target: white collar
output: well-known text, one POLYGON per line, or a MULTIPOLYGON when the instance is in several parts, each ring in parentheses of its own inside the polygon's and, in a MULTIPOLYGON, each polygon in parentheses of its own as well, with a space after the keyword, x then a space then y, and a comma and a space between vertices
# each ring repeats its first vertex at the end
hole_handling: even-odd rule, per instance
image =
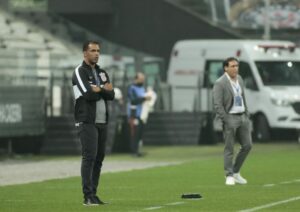
POLYGON ((229 81, 234 83, 237 84, 238 84, 238 76, 236 80, 237 81, 232 80, 232 79, 228 74, 226 71, 225 74, 229 81))

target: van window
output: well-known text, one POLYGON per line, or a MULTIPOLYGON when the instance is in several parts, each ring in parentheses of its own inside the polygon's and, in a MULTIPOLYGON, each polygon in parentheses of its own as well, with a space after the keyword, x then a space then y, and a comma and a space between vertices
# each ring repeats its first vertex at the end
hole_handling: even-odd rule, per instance
POLYGON ((223 61, 219 60, 221 61, 207 61, 206 66, 205 64, 206 69, 205 67, 204 85, 205 88, 212 88, 216 80, 224 73, 223 68, 223 61))
POLYGON ((255 63, 264 84, 264 85, 269 86, 299 86, 300 84, 300 62, 288 61, 260 61, 255 63))
POLYGON ((247 88, 251 90, 258 90, 257 84, 256 83, 252 72, 250 67, 248 63, 240 61, 239 64, 239 75, 243 78, 246 89, 247 88))

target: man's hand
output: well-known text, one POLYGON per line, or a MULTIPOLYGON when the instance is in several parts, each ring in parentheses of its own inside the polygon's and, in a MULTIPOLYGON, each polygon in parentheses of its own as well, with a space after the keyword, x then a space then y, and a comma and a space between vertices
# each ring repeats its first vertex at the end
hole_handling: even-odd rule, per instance
POLYGON ((149 95, 146 95, 145 98, 146 101, 148 101, 152 99, 153 98, 149 95))
MULTIPOLYGON (((103 85, 103 89, 110 91, 114 90, 113 89, 113 87, 111 83, 107 83, 103 85)), ((97 86, 93 84, 91 84, 91 87, 92 91, 97 93, 101 91, 102 88, 97 86)))
POLYGON ((113 89, 113 87, 111 83, 107 83, 103 85, 105 86, 103 87, 105 90, 112 91, 113 89))
POLYGON ((92 91, 97 93, 101 91, 101 88, 97 86, 92 84, 91 87, 92 91))

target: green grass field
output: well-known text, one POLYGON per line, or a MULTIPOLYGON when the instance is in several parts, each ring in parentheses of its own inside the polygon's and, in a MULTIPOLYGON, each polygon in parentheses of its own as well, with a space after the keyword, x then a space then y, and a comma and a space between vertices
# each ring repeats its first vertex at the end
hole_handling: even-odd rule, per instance
POLYGON ((238 211, 255 208, 260 206, 267 207, 258 211, 300 211, 300 144, 255 144, 242 171, 243 176, 248 179, 248 185, 224 186, 223 159, 223 146, 171 147, 150 147, 145 149, 148 154, 143 158, 132 158, 126 155, 109 155, 106 160, 173 161, 184 162, 178 165, 140 170, 115 173, 107 173, 102 175, 100 196, 104 201, 108 201, 110 204, 102 206, 86 207, 82 205, 82 197, 79 177, 70 178, 61 180, 51 180, 39 183, 33 183, 21 185, 7 186, 0 187, 0 211, 52 211, 125 211, 195 211, 238 211), (189 200, 181 199, 181 193, 199 193, 204 197, 198 200, 189 200))

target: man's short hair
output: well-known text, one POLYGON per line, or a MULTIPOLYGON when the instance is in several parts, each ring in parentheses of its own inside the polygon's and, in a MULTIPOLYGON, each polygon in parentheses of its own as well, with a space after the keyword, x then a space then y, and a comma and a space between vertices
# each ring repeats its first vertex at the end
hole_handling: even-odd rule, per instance
POLYGON ((140 75, 143 75, 144 77, 144 73, 142 72, 137 72, 135 75, 134 79, 138 79, 140 75))
POLYGON ((85 42, 84 42, 83 46, 82 51, 87 51, 89 47, 88 48, 89 44, 96 44, 99 46, 100 46, 100 42, 93 40, 89 40, 85 42))
POLYGON ((238 62, 239 64, 239 60, 237 58, 233 57, 230 57, 226 58, 223 62, 223 68, 225 71, 224 67, 226 66, 227 68, 229 64, 229 62, 234 61, 238 62))

